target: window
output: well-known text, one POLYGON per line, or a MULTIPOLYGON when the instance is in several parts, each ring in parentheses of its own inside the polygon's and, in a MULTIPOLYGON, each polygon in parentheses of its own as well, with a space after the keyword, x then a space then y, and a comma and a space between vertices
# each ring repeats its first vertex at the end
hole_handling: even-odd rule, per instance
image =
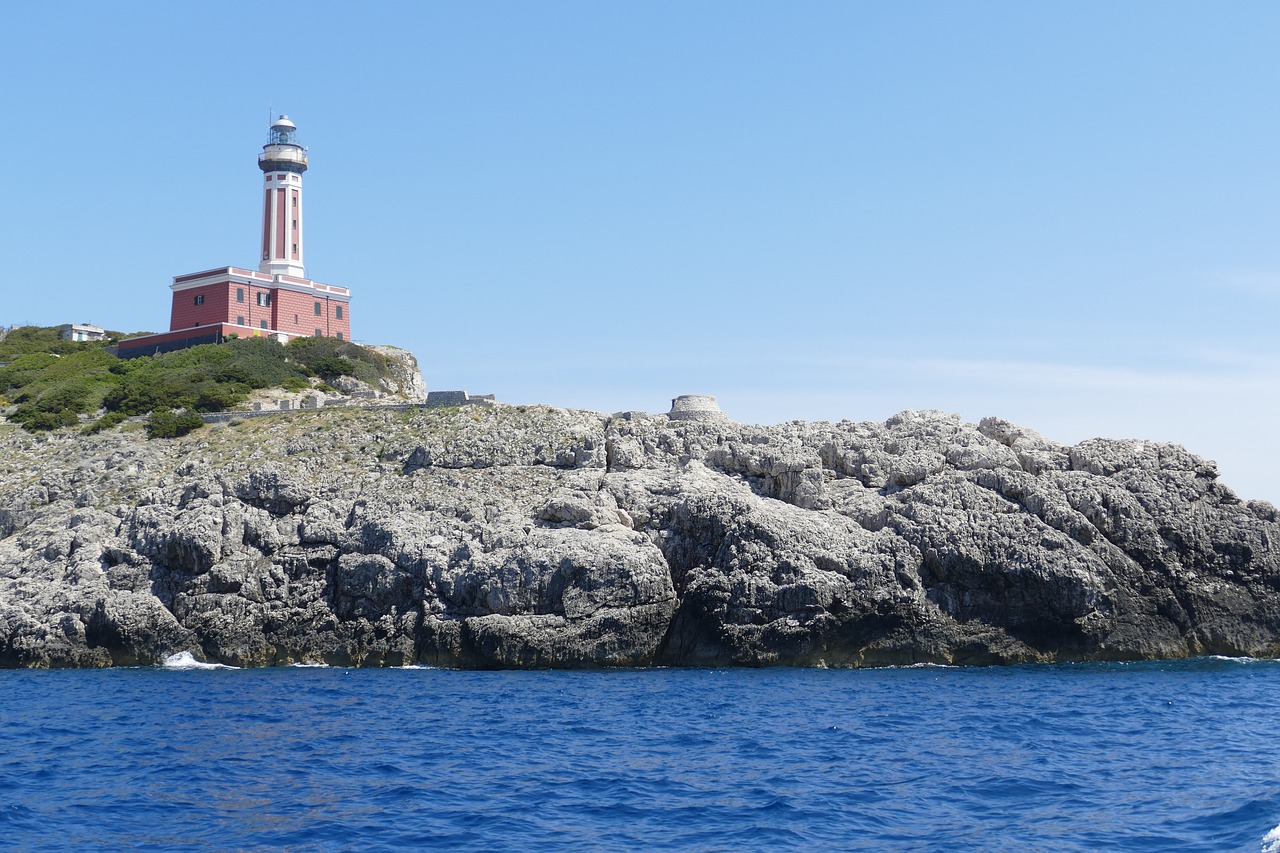
POLYGON ((335 315, 337 319, 343 319, 343 309, 341 305, 337 305, 339 306, 335 306, 335 315))
POLYGON ((298 227, 298 223, 296 218, 292 220, 292 227, 295 231, 298 227))
POLYGON ((292 251, 295 255, 298 251, 298 244, 296 243, 292 243, 292 251))
POLYGON ((317 301, 314 304, 314 313, 317 317, 322 315, 322 308, 321 303, 317 301))
POLYGON ((342 334, 343 333, 340 332, 336 333, 336 339, 340 341, 344 339, 342 334))
POLYGON ((242 316, 237 316, 236 323, 241 326, 245 325, 245 318, 242 316))
POLYGON ((318 338, 323 336, 322 331, 321 329, 317 328, 314 333, 314 337, 318 338))
POLYGON ((268 329, 268 324, 266 320, 265 319, 260 321, 260 328, 264 329, 268 329))
POLYGON ((298 199, 295 195, 292 200, 292 205, 295 210, 298 206, 298 199))
POLYGON ((205 298, 203 294, 194 296, 194 305, 200 305, 204 304, 205 298))
POLYGON ((258 306, 265 307, 270 307, 270 294, 266 292, 260 292, 256 294, 256 300, 258 306))
POLYGON ((295 325, 299 324, 299 318, 297 314, 295 314, 294 317, 294 321, 295 325))
POLYGON ((237 288, 236 293, 236 300, 238 303, 242 303, 245 301, 244 296, 244 288, 237 288))

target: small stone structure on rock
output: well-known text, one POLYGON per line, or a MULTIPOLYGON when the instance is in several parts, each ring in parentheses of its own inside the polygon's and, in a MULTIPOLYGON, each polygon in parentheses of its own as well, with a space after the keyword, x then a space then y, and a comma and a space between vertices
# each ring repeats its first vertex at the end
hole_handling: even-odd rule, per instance
POLYGON ((668 417, 672 420, 707 421, 725 421, 730 420, 721 412, 715 397, 711 395, 681 395, 673 399, 668 417))

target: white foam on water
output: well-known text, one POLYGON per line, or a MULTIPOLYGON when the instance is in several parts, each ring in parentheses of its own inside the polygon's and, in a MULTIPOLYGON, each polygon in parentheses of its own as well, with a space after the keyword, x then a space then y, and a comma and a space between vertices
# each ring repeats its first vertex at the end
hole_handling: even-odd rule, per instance
POLYGON ((330 665, 322 662, 296 662, 288 665, 293 668, 330 668, 330 665))
POLYGON ((1276 826, 1265 835, 1262 840, 1261 853, 1280 853, 1280 826, 1276 826))
POLYGON ((432 670, 437 668, 435 667, 422 664, 411 664, 393 668, 404 670, 432 670))
POLYGON ((237 667, 216 663, 210 663, 197 660, 188 650, 164 657, 160 665, 165 669, 194 670, 239 669, 237 667))

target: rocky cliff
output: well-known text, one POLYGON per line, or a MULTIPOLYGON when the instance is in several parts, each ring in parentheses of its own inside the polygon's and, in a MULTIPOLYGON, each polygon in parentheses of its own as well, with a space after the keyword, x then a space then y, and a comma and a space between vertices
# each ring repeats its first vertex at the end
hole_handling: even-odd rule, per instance
POLYGON ((884 423, 791 423, 769 427, 528 407, 300 412, 207 427, 180 440, 148 441, 129 427, 89 437, 66 431, 38 436, 0 426, 0 663, 10 666, 147 665, 177 651, 240 666, 320 661, 345 665, 433 664, 463 667, 567 667, 673 665, 869 665, 1156 658, 1208 654, 1280 656, 1280 524, 1270 503, 1241 501, 1218 481, 1214 466, 1175 445, 1094 439, 1069 448, 997 419, 973 425, 940 413, 903 412, 884 423))

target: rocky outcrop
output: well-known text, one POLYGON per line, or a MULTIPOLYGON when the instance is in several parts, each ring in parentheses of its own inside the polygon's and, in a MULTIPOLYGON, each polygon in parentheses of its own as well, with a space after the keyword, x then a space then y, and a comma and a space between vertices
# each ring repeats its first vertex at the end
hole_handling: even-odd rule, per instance
POLYGON ((387 394, 394 395, 412 402, 420 403, 426 401, 427 389, 419 368, 416 356, 410 351, 391 346, 372 346, 367 347, 385 357, 390 376, 381 381, 381 390, 387 394))
POLYGON ((0 426, 0 663, 10 666, 97 666, 153 663, 177 651, 239 666, 321 661, 341 665, 427 664, 463 667, 565 667, 683 665, 868 665, 1164 658, 1206 654, 1280 655, 1280 523, 1275 506, 1240 500, 1218 480, 1214 465, 1170 444, 1094 439, 1069 448, 997 418, 973 425, 937 412, 904 412, 883 423, 790 423, 769 427, 636 414, 609 416, 547 407, 465 407, 400 411, 349 409, 272 416, 205 428, 179 440, 147 442, 134 427, 87 437, 71 432, 35 435, 0 426))

